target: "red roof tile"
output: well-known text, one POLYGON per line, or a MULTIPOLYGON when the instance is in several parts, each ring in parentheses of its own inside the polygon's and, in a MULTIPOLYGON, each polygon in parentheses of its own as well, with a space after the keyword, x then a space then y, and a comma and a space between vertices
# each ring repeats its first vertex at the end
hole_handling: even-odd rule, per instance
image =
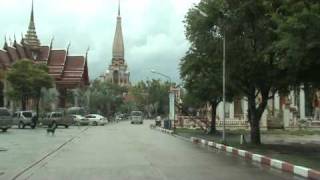
POLYGON ((64 50, 52 50, 51 53, 50 60, 49 58, 48 65, 57 65, 64 66, 66 58, 66 51, 64 50))
POLYGON ((1 64, 7 67, 10 66, 10 59, 7 52, 3 50, 0 50, 0 64, 1 64))
POLYGON ((10 58, 12 62, 14 62, 18 60, 19 58, 16 48, 12 47, 7 47, 7 50, 10 58))
POLYGON ((68 56, 66 62, 65 71, 71 70, 72 71, 82 71, 83 73, 85 62, 85 60, 83 56, 68 56))
POLYGON ((19 44, 16 44, 15 46, 17 50, 18 54, 21 59, 26 58, 27 58, 25 51, 23 46, 19 44))
POLYGON ((50 50, 49 46, 41 46, 40 49, 40 53, 38 59, 39 60, 48 60, 49 56, 49 52, 50 50))

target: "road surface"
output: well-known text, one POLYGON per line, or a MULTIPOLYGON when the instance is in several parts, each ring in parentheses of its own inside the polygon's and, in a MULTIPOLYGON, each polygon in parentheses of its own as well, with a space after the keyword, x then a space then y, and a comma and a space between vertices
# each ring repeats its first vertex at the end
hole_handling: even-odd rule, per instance
MULTIPOLYGON (((37 155, 33 155, 27 160, 22 161, 20 165, 17 162, 13 163, 9 163, 9 169, 1 161, 0 170, 0 174, 2 169, 4 174, 0 175, 0 179, 21 179, 44 180, 86 180, 90 179, 119 180, 213 180, 229 180, 239 179, 248 180, 303 179, 276 170, 246 161, 237 157, 213 149, 202 147, 180 139, 156 131, 149 128, 150 121, 145 121, 144 125, 132 125, 128 122, 123 122, 115 124, 99 127, 80 128, 74 127, 70 129, 60 129, 54 137, 44 135, 43 130, 38 144, 47 141, 53 141, 51 148, 39 148, 47 150, 38 151, 39 147, 35 146, 35 151, 37 155)), ((6 152, 0 152, 0 158, 3 158, 6 152)), ((10 159, 15 162, 16 155, 10 159)), ((26 130, 22 133, 31 133, 26 130)), ((17 131, 22 131, 17 129, 12 132, 17 131)), ((6 161, 10 161, 8 156, 6 161)), ((3 136, 0 140, 4 141, 3 136)), ((31 150, 32 148, 24 147, 31 150)))

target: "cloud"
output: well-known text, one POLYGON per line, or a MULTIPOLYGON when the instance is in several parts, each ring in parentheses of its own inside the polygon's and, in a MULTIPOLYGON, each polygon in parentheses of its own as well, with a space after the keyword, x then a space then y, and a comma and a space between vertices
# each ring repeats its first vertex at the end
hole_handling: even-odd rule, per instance
MULTIPOLYGON (((122 22, 125 44, 125 56, 131 72, 131 80, 134 82, 141 79, 161 78, 150 73, 150 69, 154 69, 167 74, 175 81, 179 81, 179 72, 178 65, 181 58, 187 50, 189 45, 185 38, 183 20, 187 10, 200 0, 121 0, 121 8, 122 22)), ((42 44, 49 44, 51 37, 55 36, 54 48, 60 49, 65 48, 70 41, 71 43, 71 54, 78 55, 84 54, 89 45, 91 49, 89 56, 89 72, 92 80, 93 79, 104 73, 111 61, 112 55, 112 45, 115 29, 117 10, 117 0, 54 0, 34 0, 35 8, 35 19, 37 32, 42 44)), ((0 20, 2 27, 0 30, 0 35, 7 35, 13 37, 14 33, 18 37, 27 30, 29 20, 31 4, 31 0, 0 0, 0 20)), ((0 44, 4 41, 0 39, 0 44)))

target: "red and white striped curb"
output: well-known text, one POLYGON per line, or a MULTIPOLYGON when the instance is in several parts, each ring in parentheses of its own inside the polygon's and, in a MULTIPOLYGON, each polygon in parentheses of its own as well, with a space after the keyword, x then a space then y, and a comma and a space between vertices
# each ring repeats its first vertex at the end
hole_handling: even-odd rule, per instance
POLYGON ((173 130, 163 129, 165 128, 160 127, 156 127, 153 129, 155 129, 161 132, 168 134, 173 134, 173 130))
POLYGON ((243 157, 244 159, 260 163, 286 172, 301 176, 310 179, 316 180, 320 180, 320 172, 306 167, 294 165, 287 162, 274 159, 259 154, 255 154, 248 151, 243 150, 221 144, 216 143, 211 141, 207 141, 207 140, 194 137, 191 137, 190 140, 193 143, 197 144, 201 144, 216 148, 223 151, 230 153, 234 154, 232 155, 243 157))

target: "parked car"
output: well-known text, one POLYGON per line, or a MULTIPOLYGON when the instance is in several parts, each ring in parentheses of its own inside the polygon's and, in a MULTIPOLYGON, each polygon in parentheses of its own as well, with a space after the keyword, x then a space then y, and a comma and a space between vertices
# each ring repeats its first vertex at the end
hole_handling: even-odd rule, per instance
POLYGON ((136 123, 140 124, 143 124, 143 113, 140 111, 132 111, 130 114, 130 118, 131 124, 138 124, 136 123))
POLYGON ((74 123, 74 122, 71 116, 69 115, 67 116, 60 112, 49 112, 51 113, 47 113, 41 120, 42 125, 50 126, 52 127, 65 126, 63 127, 67 128, 74 123))
POLYGON ((98 125, 104 125, 108 123, 108 122, 107 118, 98 114, 89 114, 84 117, 89 120, 91 125, 97 126, 98 125))
POLYGON ((90 123, 90 121, 86 118, 84 116, 78 115, 71 115, 71 116, 73 120, 76 125, 89 125, 90 123))
POLYGON ((0 110, 0 129, 4 132, 8 131, 6 130, 10 128, 11 128, 11 127, 13 123, 11 115, 8 109, 6 108, 1 107, 0 110))
POLYGON ((18 125, 19 130, 20 129, 24 129, 26 126, 30 126, 33 130, 36 126, 36 124, 33 113, 32 111, 18 111, 14 113, 12 117, 13 123, 14 125, 18 125))

